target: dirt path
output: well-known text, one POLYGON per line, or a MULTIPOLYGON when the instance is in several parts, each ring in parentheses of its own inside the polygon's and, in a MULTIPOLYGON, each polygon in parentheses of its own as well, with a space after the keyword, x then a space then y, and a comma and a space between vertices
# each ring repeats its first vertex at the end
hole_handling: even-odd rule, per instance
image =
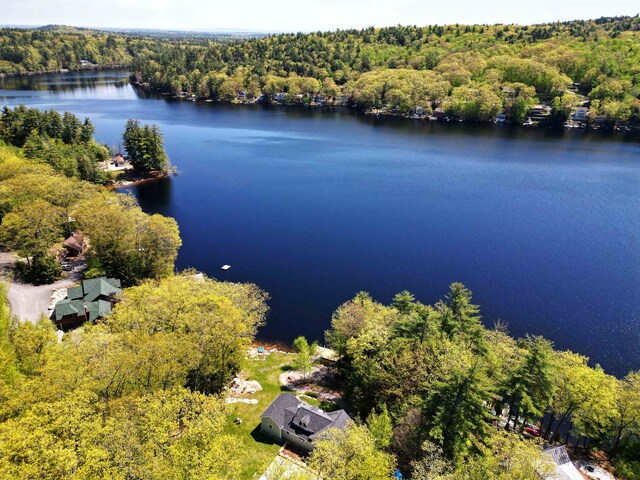
POLYGON ((82 271, 82 266, 76 268, 70 273, 69 277, 47 285, 36 286, 28 284, 24 284, 13 281, 9 275, 11 269, 17 258, 13 254, 6 252, 0 252, 0 269, 8 287, 7 297, 12 310, 12 314, 17 316, 23 321, 37 322, 43 314, 49 316, 51 312, 47 309, 51 302, 51 293, 55 290, 72 285, 81 279, 82 271))

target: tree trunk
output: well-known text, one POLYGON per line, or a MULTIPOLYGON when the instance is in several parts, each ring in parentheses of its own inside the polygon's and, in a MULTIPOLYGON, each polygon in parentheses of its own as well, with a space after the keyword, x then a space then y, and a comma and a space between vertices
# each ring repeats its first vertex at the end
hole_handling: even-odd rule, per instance
POLYGON ((617 430, 616 439, 610 455, 611 460, 612 459, 617 455, 622 434, 623 428, 623 426, 621 422, 618 426, 617 430))
POLYGON ((543 438, 548 440, 550 434, 552 429, 553 424, 555 421, 555 417, 553 413, 554 412, 551 412, 549 422, 544 432, 543 437, 543 438))

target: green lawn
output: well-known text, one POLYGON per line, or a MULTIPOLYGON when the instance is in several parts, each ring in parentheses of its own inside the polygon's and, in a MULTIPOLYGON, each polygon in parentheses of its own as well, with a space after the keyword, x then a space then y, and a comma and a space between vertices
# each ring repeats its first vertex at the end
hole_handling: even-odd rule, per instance
POLYGON ((260 415, 273 399, 282 391, 277 377, 284 371, 282 365, 291 361, 291 356, 279 353, 272 353, 264 359, 246 360, 242 370, 244 378, 251 380, 257 380, 264 389, 252 395, 241 395, 246 398, 254 398, 259 400, 258 405, 252 405, 240 403, 230 405, 231 409, 225 431, 239 436, 244 445, 238 455, 243 468, 239 480, 257 479, 266 469, 278 452, 280 445, 271 440, 260 432, 260 415), (236 417, 242 418, 242 424, 238 425, 233 422, 236 417))

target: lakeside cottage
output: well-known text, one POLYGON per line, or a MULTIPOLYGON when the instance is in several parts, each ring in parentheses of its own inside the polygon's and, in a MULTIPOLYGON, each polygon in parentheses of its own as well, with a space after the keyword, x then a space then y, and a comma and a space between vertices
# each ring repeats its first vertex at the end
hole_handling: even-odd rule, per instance
POLYGON ((121 154, 116 154, 113 159, 113 162, 114 166, 119 167, 124 166, 125 162, 125 159, 123 155, 121 154))
POLYGON ((109 314, 115 302, 115 297, 122 292, 120 279, 101 277, 82 281, 81 285, 67 288, 67 298, 56 303, 51 317, 58 329, 65 331, 79 326, 88 321, 94 321, 109 314))
POLYGON ((279 394, 261 415, 261 431, 273 439, 289 443, 307 452, 313 450, 313 442, 320 433, 330 428, 343 428, 352 420, 343 409, 332 412, 325 412, 319 408, 315 407, 304 402, 291 393, 279 394))
POLYGON ((75 232, 62 243, 64 247, 68 256, 73 257, 77 257, 83 254, 87 247, 87 242, 83 234, 79 232, 75 232))
POLYGON ((588 116, 589 110, 589 108, 582 106, 578 106, 575 110, 572 115, 572 120, 583 122, 581 121, 586 121, 588 116))

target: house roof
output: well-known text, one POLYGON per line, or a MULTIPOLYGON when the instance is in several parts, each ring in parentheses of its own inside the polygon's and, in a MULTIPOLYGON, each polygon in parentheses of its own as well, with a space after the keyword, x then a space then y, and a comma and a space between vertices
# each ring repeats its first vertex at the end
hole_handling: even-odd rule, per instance
POLYGON ((93 321, 100 317, 107 315, 111 312, 111 303, 104 300, 99 300, 86 303, 81 300, 72 300, 67 299, 57 302, 54 311, 54 320, 59 321, 68 316, 78 317, 79 316, 84 315, 86 307, 87 321, 93 321))
POLYGON ((107 315, 111 310, 111 303, 108 299, 113 295, 121 293, 121 285, 120 280, 112 278, 102 277, 84 280, 81 285, 73 287, 67 288, 67 298, 56 303, 53 315, 55 321, 60 321, 66 316, 74 316, 84 315, 86 307, 87 316, 87 320, 92 321, 100 317, 107 315))
POLYGON ((309 432, 309 436, 313 435, 329 427, 332 422, 332 418, 328 416, 325 412, 319 409, 314 409, 309 405, 302 403, 294 413, 294 415, 290 421, 288 427, 297 430, 302 430, 309 432))
POLYGON ((285 424, 286 409, 292 409, 296 410, 301 401, 294 395, 290 393, 283 393, 278 395, 261 415, 260 418, 267 417, 271 418, 275 423, 281 427, 285 424))
POLYGON ((268 417, 272 419, 281 429, 307 439, 312 439, 323 431, 329 428, 343 428, 351 419, 344 410, 340 410, 328 413, 318 408, 308 404, 300 400, 294 395, 290 393, 283 393, 277 396, 262 414, 260 418, 268 417))
POLYGON ((67 295, 68 299, 74 300, 78 299, 82 299, 84 295, 82 286, 74 286, 76 287, 71 287, 67 288, 67 295))
POLYGON ((71 249, 77 250, 79 252, 83 250, 85 246, 85 240, 82 234, 76 232, 65 240, 63 243, 63 245, 71 249))
POLYGON ((82 286, 84 293, 84 300, 90 302, 95 300, 102 296, 107 297, 113 294, 121 293, 121 285, 120 280, 106 277, 98 277, 100 278, 87 279, 82 282, 82 286))
POLYGON ((54 311, 54 318, 57 322, 66 316, 77 316, 82 313, 84 308, 84 304, 82 300, 65 299, 60 301, 56 303, 54 311))

